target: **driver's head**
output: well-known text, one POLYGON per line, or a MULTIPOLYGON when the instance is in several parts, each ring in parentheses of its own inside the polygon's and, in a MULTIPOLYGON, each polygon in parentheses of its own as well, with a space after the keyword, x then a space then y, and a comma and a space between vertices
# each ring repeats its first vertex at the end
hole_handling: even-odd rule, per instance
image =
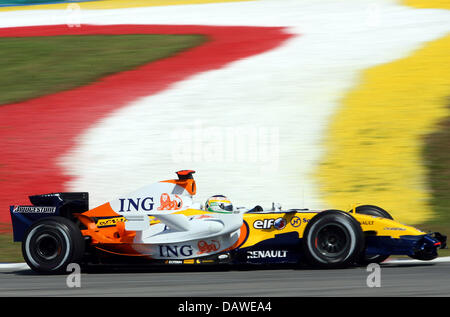
POLYGON ((212 212, 227 213, 232 213, 233 209, 233 206, 231 202, 228 198, 223 195, 215 195, 213 196, 212 196, 206 201, 205 206, 205 210, 212 212))

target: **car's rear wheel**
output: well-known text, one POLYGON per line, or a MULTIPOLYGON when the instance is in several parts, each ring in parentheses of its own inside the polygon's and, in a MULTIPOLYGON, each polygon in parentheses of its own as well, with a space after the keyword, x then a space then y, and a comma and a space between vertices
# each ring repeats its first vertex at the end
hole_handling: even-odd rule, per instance
POLYGON ((359 223, 350 214, 337 210, 327 210, 318 214, 311 219, 305 229, 302 241, 304 254, 308 262, 312 265, 327 268, 345 267, 354 262, 363 249, 363 233, 359 223))
MULTIPOLYGON (((393 217, 385 210, 377 206, 369 205, 363 205, 355 208, 355 212, 361 214, 379 217, 393 220, 393 217)), ((369 255, 364 252, 362 252, 357 262, 362 265, 366 265, 370 263, 380 263, 386 260, 390 255, 369 255)))
POLYGON ((40 273, 53 274, 58 274, 64 272, 68 264, 73 263, 80 263, 84 254, 85 246, 84 239, 79 229, 74 223, 67 219, 62 217, 48 217, 40 220, 31 225, 25 233, 22 245, 22 253, 25 260, 32 270, 40 273))

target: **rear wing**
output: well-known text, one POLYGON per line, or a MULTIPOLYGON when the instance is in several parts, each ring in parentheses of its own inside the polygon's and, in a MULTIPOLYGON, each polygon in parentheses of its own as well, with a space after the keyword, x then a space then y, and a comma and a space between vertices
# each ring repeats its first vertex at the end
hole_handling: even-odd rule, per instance
POLYGON ((73 213, 81 213, 89 210, 89 194, 86 192, 59 192, 40 195, 33 195, 28 197, 32 205, 16 205, 10 206, 10 214, 12 222, 14 238, 14 242, 22 241, 23 236, 28 227, 34 222, 40 219, 51 216, 58 216, 69 217, 73 213))

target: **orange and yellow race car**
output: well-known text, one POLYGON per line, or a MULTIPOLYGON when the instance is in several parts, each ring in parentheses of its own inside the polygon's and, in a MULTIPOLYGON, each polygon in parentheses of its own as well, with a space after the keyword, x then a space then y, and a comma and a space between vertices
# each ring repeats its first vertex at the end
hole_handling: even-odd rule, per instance
POLYGON ((69 264, 98 265, 116 263, 157 265, 258 264, 304 263, 325 268, 381 262, 391 255, 407 255, 416 259, 429 260, 437 257, 437 250, 446 246, 446 237, 438 233, 426 233, 412 227, 395 222, 388 212, 378 207, 369 205, 359 206, 347 212, 338 210, 313 211, 304 209, 292 209, 283 211, 276 208, 265 210, 259 206, 249 209, 232 207, 223 195, 214 196, 204 207, 194 201, 196 186, 191 169, 177 172, 177 179, 163 181, 150 185, 89 210, 88 193, 58 193, 30 196, 31 206, 14 205, 10 207, 15 241, 21 242, 24 259, 33 270, 43 273, 64 273, 69 264))

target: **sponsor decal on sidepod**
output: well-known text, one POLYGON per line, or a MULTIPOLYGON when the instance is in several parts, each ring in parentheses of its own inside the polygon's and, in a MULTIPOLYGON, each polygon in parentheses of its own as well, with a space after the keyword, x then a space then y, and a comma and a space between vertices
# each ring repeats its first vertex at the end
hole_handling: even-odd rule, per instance
POLYGON ((278 230, 282 230, 286 227, 287 223, 286 219, 285 219, 281 217, 280 218, 274 219, 270 219, 258 220, 254 221, 253 226, 256 229, 271 229, 272 227, 278 230))
POLYGON ((263 250, 259 251, 248 251, 247 254, 247 259, 255 259, 274 258, 286 258, 287 254, 287 251, 283 250, 263 250))
POLYGON ((153 197, 146 197, 142 199, 140 198, 121 198, 119 199, 120 203, 120 208, 119 212, 140 211, 140 209, 144 210, 145 211, 151 211, 153 208, 154 203, 153 201, 153 197))

